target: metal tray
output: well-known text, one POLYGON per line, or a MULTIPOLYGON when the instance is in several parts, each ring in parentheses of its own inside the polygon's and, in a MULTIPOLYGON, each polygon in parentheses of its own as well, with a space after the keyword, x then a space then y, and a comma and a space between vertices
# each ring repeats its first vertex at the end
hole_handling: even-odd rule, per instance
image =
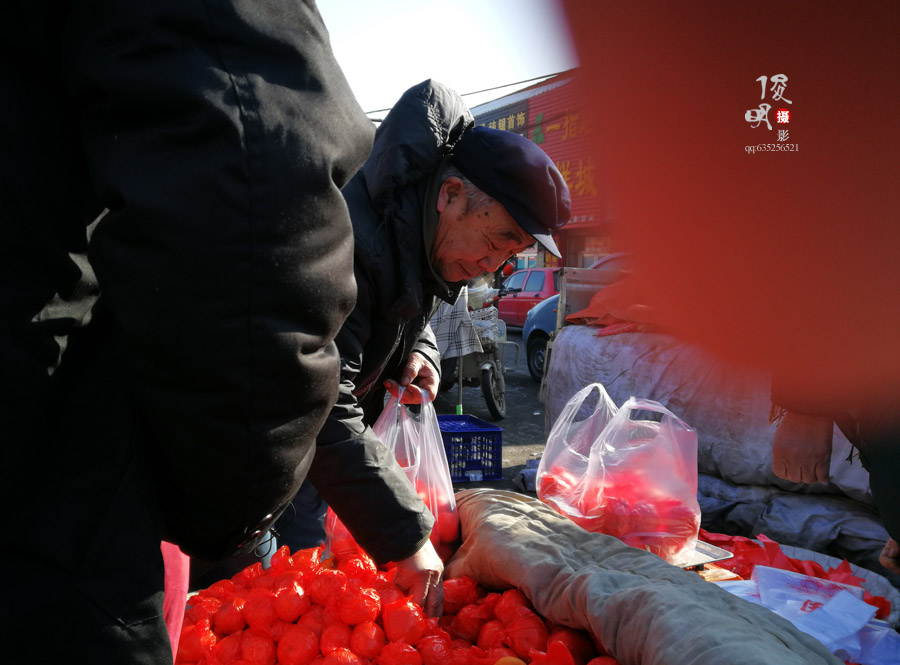
POLYGON ((725 560, 733 557, 733 553, 702 541, 698 540, 694 552, 687 554, 685 561, 675 563, 676 566, 690 570, 702 568, 705 564, 725 560))

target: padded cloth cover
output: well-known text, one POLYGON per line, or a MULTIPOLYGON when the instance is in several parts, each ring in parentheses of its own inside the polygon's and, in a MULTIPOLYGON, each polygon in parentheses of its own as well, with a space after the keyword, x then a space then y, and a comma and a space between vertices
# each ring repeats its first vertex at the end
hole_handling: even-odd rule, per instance
POLYGON ((823 645, 768 610, 732 595, 691 572, 669 565, 655 555, 629 547, 613 537, 585 531, 534 498, 512 492, 474 488, 456 494, 463 538, 463 545, 445 569, 447 577, 471 576, 487 587, 497 589, 516 587, 524 592, 540 614, 551 621, 592 632, 622 665, 772 665, 821 664, 842 665, 823 645))

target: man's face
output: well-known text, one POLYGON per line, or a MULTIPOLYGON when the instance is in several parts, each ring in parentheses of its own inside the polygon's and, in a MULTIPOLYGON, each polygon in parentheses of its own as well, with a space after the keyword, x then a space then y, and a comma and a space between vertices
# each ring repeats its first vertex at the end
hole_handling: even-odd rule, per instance
POLYGON ((501 204, 494 202, 486 207, 467 211, 465 185, 457 178, 450 177, 443 182, 437 203, 439 221, 431 253, 431 262, 437 274, 448 283, 464 281, 495 270, 508 258, 534 244, 535 240, 520 227, 501 204))

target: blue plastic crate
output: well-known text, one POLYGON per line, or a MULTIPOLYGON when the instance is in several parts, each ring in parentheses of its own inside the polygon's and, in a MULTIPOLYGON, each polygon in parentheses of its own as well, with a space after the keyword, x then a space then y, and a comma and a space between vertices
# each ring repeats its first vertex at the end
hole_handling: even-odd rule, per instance
POLYGON ((437 415, 450 471, 452 483, 460 483, 487 480, 502 480, 502 428, 470 415, 437 415))

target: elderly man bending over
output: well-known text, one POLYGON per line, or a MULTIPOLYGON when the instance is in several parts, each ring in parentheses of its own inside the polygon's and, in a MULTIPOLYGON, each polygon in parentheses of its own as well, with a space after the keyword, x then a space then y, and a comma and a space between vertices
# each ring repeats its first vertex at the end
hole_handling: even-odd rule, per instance
MULTIPOLYGON (((434 520, 392 456, 370 429, 382 409, 385 389, 414 384, 433 399, 439 383, 439 355, 428 323, 437 298, 452 303, 467 280, 498 269, 507 259, 537 242, 559 258, 560 254, 551 235, 570 218, 569 192, 561 175, 547 155, 531 141, 514 133, 473 126, 472 116, 456 93, 431 80, 407 90, 377 130, 374 148, 363 168, 344 189, 355 233, 355 275, 358 287, 357 304, 336 338, 342 367, 340 395, 317 439, 317 453, 308 479, 376 562, 398 562, 398 583, 407 587, 432 615, 440 612, 442 563, 428 539, 434 520)), ((294 548, 313 546, 325 536, 319 524, 325 508, 313 489, 306 485, 295 500, 296 516, 280 528, 282 541, 294 548), (305 529, 306 538, 293 541, 293 533, 305 529)), ((404 401, 420 401, 421 391, 404 392, 404 401)))

